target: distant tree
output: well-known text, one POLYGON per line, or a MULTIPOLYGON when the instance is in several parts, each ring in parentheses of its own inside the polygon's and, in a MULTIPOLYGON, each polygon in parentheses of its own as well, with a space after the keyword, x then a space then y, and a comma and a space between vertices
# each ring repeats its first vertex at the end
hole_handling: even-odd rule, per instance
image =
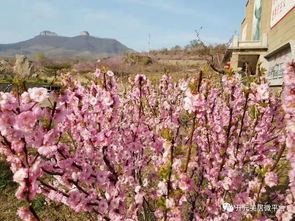
POLYGON ((52 84, 54 83, 57 78, 57 76, 61 73, 66 73, 70 71, 72 65, 69 63, 63 63, 47 62, 43 67, 43 71, 46 76, 52 76, 54 77, 51 83, 52 84))
POLYGON ((189 49, 197 49, 199 55, 204 56, 204 57, 207 61, 209 66, 216 72, 221 73, 219 74, 224 74, 224 72, 222 69, 223 65, 224 67, 223 58, 225 53, 229 45, 228 44, 214 44, 216 45, 206 43, 202 40, 200 36, 200 31, 202 30, 202 26, 200 29, 195 31, 196 35, 196 39, 195 39, 189 42, 191 43, 184 48, 189 49))
POLYGON ((161 50, 162 54, 167 55, 169 54, 169 50, 166 48, 164 48, 161 50))
POLYGON ((178 51, 182 49, 181 46, 177 45, 171 48, 171 50, 173 50, 178 51))
POLYGON ((124 58, 124 62, 131 65, 139 64, 148 65, 153 63, 152 58, 148 56, 142 55, 138 53, 128 53, 130 54, 126 54, 126 56, 124 58))
POLYGON ((47 59, 46 55, 42 52, 37 52, 33 53, 32 57, 34 61, 41 62, 41 63, 46 61, 47 59))
POLYGON ((201 41, 195 39, 195 40, 190 41, 189 45, 187 46, 192 49, 196 48, 200 48, 205 47, 205 44, 201 41))

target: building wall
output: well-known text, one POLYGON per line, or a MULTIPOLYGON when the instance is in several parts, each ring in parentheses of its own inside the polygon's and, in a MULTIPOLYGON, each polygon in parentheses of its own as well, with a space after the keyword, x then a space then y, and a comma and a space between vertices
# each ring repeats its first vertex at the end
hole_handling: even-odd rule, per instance
MULTIPOLYGON (((247 41, 251 41, 253 36, 253 24, 254 8, 255 0, 248 0, 246 4, 245 11, 245 18, 241 24, 241 35, 243 31, 245 26, 247 26, 247 34, 245 40, 247 41)), ((273 0, 262 0, 262 11, 261 30, 261 37, 264 33, 268 33, 270 29, 270 25, 271 7, 271 1, 273 0)))
MULTIPOLYGON (((295 58, 295 0, 261 0, 262 9, 261 13, 260 34, 260 41, 253 41, 254 33, 257 29, 253 26, 255 22, 254 17, 255 5, 260 0, 247 0, 245 7, 245 17, 241 23, 240 42, 236 39, 233 43, 232 48, 231 66, 235 71, 239 69, 244 60, 248 60, 255 59, 254 55, 258 55, 257 63, 267 70, 269 80, 272 85, 281 85, 283 76, 281 68, 287 58, 295 58), (290 8, 294 5, 292 10, 285 14, 290 8), (273 11, 274 13, 273 21, 271 21, 273 11), (281 4, 285 3, 283 8, 281 4), (273 8, 273 2, 275 3, 273 8), (281 21, 277 20, 281 18, 281 21)), ((259 34, 255 36, 259 39, 259 34)))
MULTIPOLYGON (((295 8, 291 11, 277 24, 271 29, 270 25, 272 6, 272 0, 262 0, 262 5, 263 9, 262 9, 261 32, 261 37, 263 34, 267 34, 268 38, 269 52, 288 42, 290 40, 295 40, 295 8)), ((243 39, 247 41, 252 41, 253 32, 252 34, 253 26, 252 28, 253 20, 254 6, 255 0, 248 0, 246 4, 245 11, 245 18, 241 25, 241 36, 246 25, 247 29, 246 35, 243 39)))
POLYGON ((231 61, 231 67, 233 70, 237 70, 238 68, 239 53, 233 52, 231 58, 230 63, 231 61))
POLYGON ((293 7, 293 10, 288 13, 284 18, 269 31, 269 39, 268 37, 269 45, 269 52, 273 51, 275 49, 291 40, 295 40, 295 10, 293 7))
POLYGON ((247 41, 252 40, 252 24, 253 20, 254 4, 254 0, 248 0, 246 4, 245 11, 245 18, 242 23, 241 26, 241 33, 245 26, 247 26, 247 28, 245 40, 247 41))
POLYGON ((272 0, 262 0, 262 5, 263 9, 262 10, 262 14, 261 29, 262 33, 266 33, 269 38, 269 35, 267 33, 269 33, 270 28, 271 12, 272 4, 272 0))

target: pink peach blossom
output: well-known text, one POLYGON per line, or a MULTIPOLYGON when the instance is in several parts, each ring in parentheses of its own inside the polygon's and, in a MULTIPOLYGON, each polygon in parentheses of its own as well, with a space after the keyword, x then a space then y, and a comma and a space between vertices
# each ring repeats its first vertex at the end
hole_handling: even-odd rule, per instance
POLYGON ((29 88, 28 91, 30 98, 34 101, 39 103, 42 102, 49 97, 49 96, 48 92, 46 88, 29 88))

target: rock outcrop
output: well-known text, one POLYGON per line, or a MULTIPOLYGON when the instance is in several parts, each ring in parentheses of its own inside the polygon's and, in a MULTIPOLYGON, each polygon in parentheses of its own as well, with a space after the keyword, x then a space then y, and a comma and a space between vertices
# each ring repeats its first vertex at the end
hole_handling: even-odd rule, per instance
POLYGON ((89 32, 87 31, 82 31, 81 33, 80 31, 80 36, 90 36, 89 32))
POLYGON ((27 57, 23 55, 16 55, 16 61, 14 67, 14 71, 17 77, 24 79, 29 77, 32 76, 33 72, 33 66, 31 61, 29 61, 27 57))
POLYGON ((6 79, 6 80, 9 79, 13 78, 13 65, 11 65, 8 61, 4 60, 0 60, 0 78, 1 80, 6 79))
POLYGON ((4 60, 0 60, 0 72, 7 70, 7 69, 10 65, 8 61, 4 60))
POLYGON ((47 31, 42 31, 41 33, 40 31, 40 36, 58 36, 55 32, 47 31))

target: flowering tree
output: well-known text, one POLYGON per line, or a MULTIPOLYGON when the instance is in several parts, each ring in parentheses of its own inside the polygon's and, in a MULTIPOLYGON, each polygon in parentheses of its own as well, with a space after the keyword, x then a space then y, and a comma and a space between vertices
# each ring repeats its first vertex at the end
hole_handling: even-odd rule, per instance
POLYGON ((285 211, 281 211, 278 215, 280 217, 284 220, 291 220, 293 215, 295 212, 295 208, 294 204, 295 200, 295 151, 295 138, 294 134, 295 130, 294 129, 295 123, 294 116, 295 118, 294 105, 294 98, 295 92, 294 94, 295 84, 295 61, 293 60, 286 64, 287 66, 284 75, 284 79, 285 85, 283 97, 284 102, 283 105, 286 115, 285 114, 286 126, 286 144, 288 151, 287 157, 290 162, 291 166, 291 170, 289 172, 289 181, 290 179, 288 194, 286 198, 286 204, 287 206, 285 211))
POLYGON ((273 95, 264 79, 253 79, 249 85, 242 84, 236 76, 228 75, 223 77, 221 86, 210 80, 203 78, 202 71, 197 79, 173 83, 169 76, 164 75, 158 87, 152 86, 146 76, 137 75, 134 80, 130 79, 128 89, 124 92, 119 91, 112 71, 105 72, 95 71, 93 80, 86 87, 71 79, 70 75, 66 75, 63 81, 63 90, 49 93, 44 88, 35 88, 21 93, 13 92, 0 94, 0 150, 10 164, 14 181, 19 184, 15 197, 28 203, 17 211, 22 220, 40 220, 30 203, 38 194, 42 194, 50 200, 64 204, 76 211, 86 211, 96 216, 100 220, 261 220, 282 219, 281 210, 259 210, 260 206, 283 205, 288 194, 286 182, 280 180, 279 171, 284 163, 284 155, 285 145, 283 133, 283 117, 280 101, 273 95), (231 205, 245 205, 252 209, 240 210, 231 205))

